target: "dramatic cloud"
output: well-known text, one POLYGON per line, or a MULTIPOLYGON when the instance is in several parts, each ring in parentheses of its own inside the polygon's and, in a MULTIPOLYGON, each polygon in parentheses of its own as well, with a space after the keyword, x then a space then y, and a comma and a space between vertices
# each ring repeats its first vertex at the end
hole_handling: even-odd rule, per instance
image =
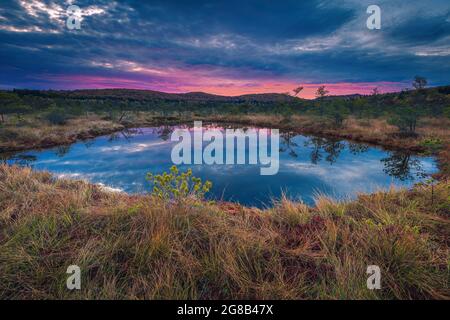
POLYGON ((381 30, 366 29, 367 7, 373 1, 301 1, 295 0, 272 1, 268 0, 228 1, 103 1, 72 0, 68 1, 20 0, 4 0, 0 5, 0 88, 45 88, 60 89, 116 87, 150 89, 174 92, 199 91, 233 95, 256 92, 288 92, 301 83, 306 88, 302 96, 311 97, 319 84, 327 84, 332 94, 367 93, 376 85, 383 91, 399 90, 408 86, 414 75, 419 74, 428 78, 431 85, 450 84, 450 5, 447 0, 419 1, 395 0, 378 2, 382 16, 381 30), (81 30, 70 30, 66 25, 69 5, 80 6, 81 30))

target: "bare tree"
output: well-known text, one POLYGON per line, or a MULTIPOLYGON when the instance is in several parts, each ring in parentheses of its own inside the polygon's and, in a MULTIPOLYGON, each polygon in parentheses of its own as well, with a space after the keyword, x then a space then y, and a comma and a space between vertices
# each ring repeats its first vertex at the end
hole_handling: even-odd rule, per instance
POLYGON ((300 86, 294 89, 293 90, 294 94, 295 92, 294 96, 296 96, 305 88, 302 86, 300 86))
POLYGON ((321 99, 326 96, 329 92, 329 91, 325 89, 325 86, 321 86, 317 89, 316 93, 316 97, 321 99))
POLYGON ((378 87, 376 87, 372 89, 372 95, 376 96, 376 95, 380 94, 380 89, 379 91, 378 87))
POLYGON ((427 83, 427 81, 425 77, 417 76, 416 75, 412 84, 413 86, 416 90, 420 90, 426 87, 427 83))

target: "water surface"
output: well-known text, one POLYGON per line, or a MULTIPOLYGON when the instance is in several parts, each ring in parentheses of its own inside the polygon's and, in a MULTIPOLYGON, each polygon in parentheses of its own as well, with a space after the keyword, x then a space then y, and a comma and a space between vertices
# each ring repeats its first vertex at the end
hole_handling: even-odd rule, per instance
MULTIPOLYGON (((437 170, 436 164, 433 158, 416 156, 407 153, 386 151, 379 148, 343 141, 304 136, 292 133, 282 133, 280 143, 280 165, 278 174, 271 176, 260 176, 260 165, 179 165, 180 170, 192 168, 194 175, 214 182, 209 198, 234 201, 247 205, 262 207, 271 204, 271 199, 280 197, 282 192, 286 193, 290 198, 303 201, 308 204, 313 204, 315 194, 326 194, 337 199, 354 198, 358 192, 372 192, 378 189, 386 189, 392 186, 401 187, 409 187, 437 170)), ((150 190, 150 184, 145 180, 146 172, 159 173, 167 170, 172 166, 171 151, 176 142, 170 141, 170 135, 174 127, 159 127, 157 128, 145 128, 121 132, 64 147, 18 153, 6 160, 10 164, 28 165, 38 170, 48 170, 61 177, 86 179, 94 183, 100 183, 115 189, 133 193, 142 193, 150 190)))

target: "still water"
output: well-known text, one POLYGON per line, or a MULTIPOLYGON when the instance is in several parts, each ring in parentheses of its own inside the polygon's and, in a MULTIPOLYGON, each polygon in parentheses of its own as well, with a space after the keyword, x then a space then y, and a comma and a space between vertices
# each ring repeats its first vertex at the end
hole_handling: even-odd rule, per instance
MULTIPOLYGON (((235 201, 245 205, 261 207, 270 206, 273 199, 279 198, 282 193, 295 200, 301 200, 308 204, 314 204, 314 195, 324 194, 337 199, 354 198, 358 192, 370 192, 391 187, 410 187, 438 170, 434 158, 417 156, 406 153, 385 151, 379 148, 342 141, 288 133, 280 133, 279 171, 277 175, 266 176, 260 175, 260 165, 179 165, 180 170, 193 169, 193 175, 212 182, 213 186, 208 198, 219 200, 235 201)), ((145 177, 147 172, 158 173, 168 170, 172 165, 171 156, 172 147, 178 142, 172 142, 170 136, 175 127, 155 127, 129 130, 62 147, 44 150, 29 151, 16 154, 7 158, 7 163, 31 166, 37 170, 47 170, 60 177, 84 179, 126 192, 135 193, 148 192, 151 188, 145 177)))

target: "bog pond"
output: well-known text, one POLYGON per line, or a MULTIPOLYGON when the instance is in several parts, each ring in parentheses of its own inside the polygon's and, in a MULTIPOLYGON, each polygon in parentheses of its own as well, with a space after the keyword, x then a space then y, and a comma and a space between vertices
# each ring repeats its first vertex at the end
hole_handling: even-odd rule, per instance
MULTIPOLYGON (((397 151, 387 151, 377 147, 312 136, 305 136, 290 132, 280 133, 278 172, 273 175, 260 175, 261 166, 252 164, 184 164, 177 166, 182 171, 191 168, 194 176, 211 181, 213 185, 208 197, 212 199, 238 202, 244 205, 262 207, 268 206, 283 193, 293 200, 301 200, 310 205, 314 204, 314 197, 320 193, 338 199, 351 199, 361 192, 371 192, 392 187, 409 187, 438 171, 435 159, 397 151)), ((143 193, 152 190, 146 178, 147 171, 156 174, 168 171, 173 164, 171 156, 172 149, 179 142, 171 140, 171 133, 178 127, 166 126, 127 130, 89 140, 50 149, 26 151, 7 156, 3 154, 3 160, 10 164, 29 166, 37 170, 47 170, 59 177, 85 179, 93 183, 99 183, 113 189, 131 193, 143 193)), ((248 155, 249 144, 245 144, 243 152, 248 155)), ((216 126, 214 130, 225 130, 216 126)), ((213 130, 209 127, 203 131, 213 130)))

